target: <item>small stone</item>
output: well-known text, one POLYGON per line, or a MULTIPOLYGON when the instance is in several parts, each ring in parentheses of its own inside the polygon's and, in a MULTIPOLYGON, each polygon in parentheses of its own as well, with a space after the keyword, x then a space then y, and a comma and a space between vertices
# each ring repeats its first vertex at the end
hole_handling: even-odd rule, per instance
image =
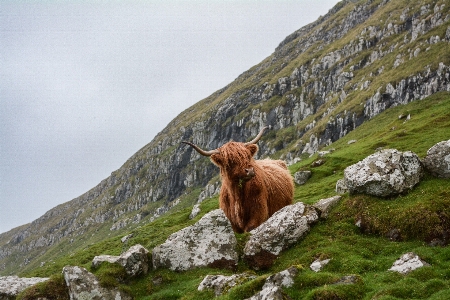
POLYGON ((408 252, 400 257, 401 258, 396 261, 395 261, 393 265, 389 270, 391 271, 395 271, 402 274, 407 274, 414 270, 425 266, 429 266, 429 264, 424 261, 416 254, 412 252, 408 252))
POLYGON ((329 263, 331 259, 327 259, 323 260, 317 259, 310 265, 310 269, 315 272, 319 272, 323 267, 329 263))

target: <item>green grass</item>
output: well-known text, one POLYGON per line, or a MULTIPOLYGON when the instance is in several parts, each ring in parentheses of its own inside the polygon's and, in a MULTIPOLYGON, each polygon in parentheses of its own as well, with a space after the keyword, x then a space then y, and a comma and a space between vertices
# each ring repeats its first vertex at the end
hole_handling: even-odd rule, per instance
MULTIPOLYGON (((345 195, 326 220, 319 221, 305 238, 283 253, 269 270, 254 272, 257 278, 232 289, 226 294, 216 299, 244 299, 258 292, 269 275, 295 265, 300 268, 293 287, 285 289, 285 293, 294 299, 446 299, 450 294, 450 247, 432 247, 427 244, 431 238, 440 237, 445 230, 450 231, 450 182, 446 179, 439 179, 426 175, 419 185, 406 195, 385 199, 362 195, 345 195), (407 276, 387 271, 403 253, 414 251, 431 265, 414 271, 407 276), (317 258, 330 258, 331 262, 318 273, 309 270, 309 265, 317 258), (393 228, 398 229, 402 237, 401 241, 390 241, 385 235, 393 228), (356 283, 347 285, 335 283, 344 276, 355 275, 356 283), (354 224, 359 217, 364 219, 364 228, 359 228, 354 224)), ((290 167, 291 173, 300 170, 312 170, 312 176, 306 184, 295 188, 295 200, 311 204, 322 198, 333 196, 336 181, 343 177, 343 170, 348 166, 375 152, 378 147, 395 148, 403 151, 410 150, 423 157, 431 146, 440 141, 450 139, 450 93, 442 92, 425 99, 390 109, 364 124, 327 148, 335 150, 324 158, 325 164, 312 168, 311 163, 318 159, 316 154, 290 167), (401 114, 411 114, 411 120, 406 122, 397 118, 401 114), (346 144, 351 139, 358 140, 353 144, 346 144)), ((26 291, 21 299, 48 293, 53 285, 61 286, 60 272, 64 265, 78 265, 86 268, 98 276, 103 286, 115 286, 131 294, 137 299, 210 299, 214 297, 212 290, 200 292, 196 288, 207 274, 232 274, 229 270, 200 268, 184 272, 173 272, 169 270, 150 270, 148 275, 133 279, 127 279, 121 267, 102 264, 100 268, 93 270, 90 265, 93 256, 103 254, 119 255, 122 250, 120 235, 84 248, 49 264, 24 274, 28 276, 52 276, 53 280, 26 291)), ((190 208, 181 209, 151 223, 132 230, 133 236, 128 245, 141 244, 149 250, 165 241, 170 234, 194 223, 204 214, 218 207, 218 198, 214 197, 201 203, 202 213, 192 220, 188 219, 190 208)), ((248 234, 239 234, 238 238, 238 252, 242 253, 248 234)), ((252 272, 244 262, 240 260, 237 272, 252 272)))

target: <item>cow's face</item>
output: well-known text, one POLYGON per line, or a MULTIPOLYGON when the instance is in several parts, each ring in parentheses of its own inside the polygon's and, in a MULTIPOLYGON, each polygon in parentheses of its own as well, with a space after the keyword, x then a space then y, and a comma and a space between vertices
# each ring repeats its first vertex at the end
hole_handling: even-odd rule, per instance
POLYGON ((254 163, 253 157, 256 153, 258 149, 257 143, 265 131, 269 127, 263 127, 255 138, 251 141, 246 143, 234 142, 229 142, 217 149, 206 151, 192 143, 184 141, 182 143, 187 144, 194 148, 201 155, 210 157, 213 162, 221 169, 221 176, 227 178, 234 182, 238 182, 239 186, 242 186, 242 183, 251 179, 255 176, 254 163))
POLYGON ((236 142, 229 142, 217 149, 218 151, 211 155, 211 159, 221 170, 222 176, 227 178, 231 181, 241 184, 251 179, 255 176, 254 167, 254 161, 253 156, 257 153, 258 147, 256 144, 247 144, 236 142))

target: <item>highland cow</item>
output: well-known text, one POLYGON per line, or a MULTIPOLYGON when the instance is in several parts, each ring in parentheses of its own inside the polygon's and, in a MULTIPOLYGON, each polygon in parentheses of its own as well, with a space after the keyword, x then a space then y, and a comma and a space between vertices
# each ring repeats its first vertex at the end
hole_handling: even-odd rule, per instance
POLYGON ((245 143, 231 141, 214 150, 207 151, 203 150, 193 143, 187 142, 182 142, 191 146, 201 155, 210 157, 212 162, 220 168, 222 183, 219 200, 220 207, 224 212, 230 221, 233 229, 236 233, 248 232, 257 227, 265 221, 273 214, 277 211, 286 206, 292 204, 294 187, 293 180, 291 175, 283 161, 267 159, 261 160, 255 160, 253 157, 258 150, 257 143, 267 127, 264 127, 259 133, 256 138, 249 142, 245 143))

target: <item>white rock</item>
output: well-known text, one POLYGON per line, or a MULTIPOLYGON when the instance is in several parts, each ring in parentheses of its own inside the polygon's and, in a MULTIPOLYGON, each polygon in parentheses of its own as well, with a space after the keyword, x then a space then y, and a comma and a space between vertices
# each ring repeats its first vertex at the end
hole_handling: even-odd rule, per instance
POLYGON ((410 252, 403 255, 396 261, 395 261, 393 265, 389 270, 398 272, 402 274, 406 274, 418 268, 420 268, 424 266, 429 266, 429 264, 422 260, 420 258, 418 255, 412 252, 410 252))
POLYGON ((317 259, 310 265, 310 269, 315 272, 319 272, 322 268, 330 262, 330 259, 327 259, 323 260, 317 259))

